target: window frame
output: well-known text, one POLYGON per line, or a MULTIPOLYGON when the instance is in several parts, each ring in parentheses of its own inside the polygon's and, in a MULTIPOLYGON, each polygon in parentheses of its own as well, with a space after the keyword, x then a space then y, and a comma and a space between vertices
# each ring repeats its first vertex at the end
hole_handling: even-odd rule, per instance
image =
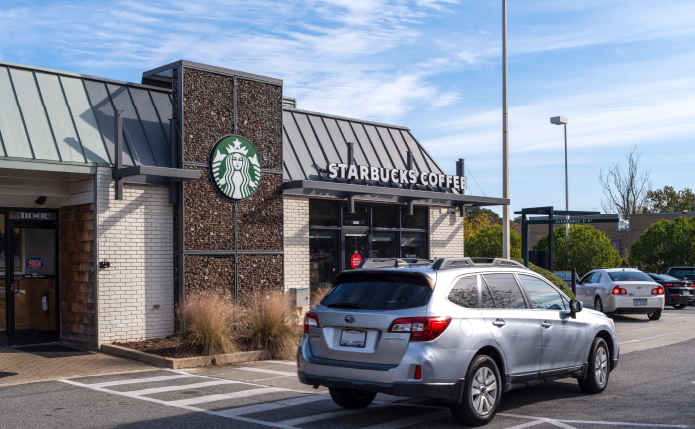
POLYGON ((460 308, 465 309, 470 309, 472 308, 462 306, 450 300, 449 297, 454 288, 458 282, 462 279, 466 277, 476 277, 476 290, 477 294, 476 301, 476 305, 475 309, 480 309, 482 304, 481 287, 481 276, 477 273, 472 274, 468 273, 467 274, 463 274, 455 278, 451 283, 446 293, 445 298, 448 302, 460 308))
POLYGON ((489 288, 487 284, 484 279, 484 275, 487 274, 491 275, 494 274, 511 274, 519 289, 525 302, 526 308, 522 309, 520 308, 511 308, 497 307, 497 305, 494 301, 494 297, 491 291, 490 292, 495 308, 478 308, 481 310, 533 310, 529 297, 525 289, 518 278, 516 276, 516 272, 504 271, 500 272, 489 272, 479 273, 481 277, 479 284, 480 284, 479 291, 479 304, 482 305, 482 290, 483 284, 485 281, 485 286, 489 288))
MULTIPOLYGON (((517 277, 517 281, 521 284, 524 292, 530 303, 530 295, 523 284, 523 282, 519 276, 524 275, 535 278, 543 282, 548 285, 554 290, 559 293, 564 305, 564 301, 567 301, 568 306, 571 299, 567 296, 558 288, 553 284, 543 277, 539 275, 532 275, 529 273, 515 273, 515 277, 517 277)), ((569 308, 565 308, 564 310, 544 309, 540 309, 532 308, 532 305, 529 305, 531 310, 548 311, 569 311, 569 308)))

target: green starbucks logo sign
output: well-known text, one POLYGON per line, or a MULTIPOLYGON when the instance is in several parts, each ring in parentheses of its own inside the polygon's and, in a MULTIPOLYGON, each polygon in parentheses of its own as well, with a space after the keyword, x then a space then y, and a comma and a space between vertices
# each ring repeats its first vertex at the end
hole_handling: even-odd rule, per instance
POLYGON ((235 136, 226 136, 219 140, 213 147, 209 159, 211 178, 216 189, 225 197, 232 200, 242 200, 251 196, 258 188, 261 172, 257 151, 249 141, 241 137, 235 136))

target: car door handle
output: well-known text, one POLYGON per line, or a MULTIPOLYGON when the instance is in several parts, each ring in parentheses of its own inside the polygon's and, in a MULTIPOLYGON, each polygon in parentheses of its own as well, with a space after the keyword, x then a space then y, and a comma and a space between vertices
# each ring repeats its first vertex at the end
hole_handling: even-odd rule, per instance
POLYGON ((506 324, 506 322, 502 319, 497 318, 494 322, 491 323, 495 326, 500 327, 507 325, 506 324))
POLYGON ((552 327, 552 323, 551 322, 546 320, 541 323, 541 327, 542 326, 545 328, 550 328, 552 327))

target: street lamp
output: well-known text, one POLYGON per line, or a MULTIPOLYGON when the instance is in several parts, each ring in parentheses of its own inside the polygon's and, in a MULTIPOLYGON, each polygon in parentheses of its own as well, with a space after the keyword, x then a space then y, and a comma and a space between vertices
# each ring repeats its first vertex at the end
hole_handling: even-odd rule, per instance
MULTIPOLYGON (((503 12, 503 79, 503 198, 509 199, 509 159, 508 130, 508 106, 507 83, 508 83, 507 74, 507 0, 502 0, 503 12)), ((503 214, 503 252, 502 257, 509 259, 511 255, 510 236, 510 206, 507 204, 502 206, 503 214)))
MULTIPOLYGON (((569 212, 568 186, 568 157, 567 134, 567 128, 568 118, 560 116, 550 118, 551 124, 560 125, 564 125, 565 151, 565 177, 566 199, 566 211, 569 212)), ((569 240, 569 222, 566 226, 566 236, 568 242, 569 240)), ((567 214, 565 218, 569 219, 569 214, 567 214)))

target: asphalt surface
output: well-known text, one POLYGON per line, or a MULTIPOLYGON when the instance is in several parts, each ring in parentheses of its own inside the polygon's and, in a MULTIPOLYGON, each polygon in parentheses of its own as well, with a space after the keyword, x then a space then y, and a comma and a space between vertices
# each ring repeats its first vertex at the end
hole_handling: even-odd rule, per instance
MULTIPOLYGON (((426 428, 447 428, 462 427, 453 420, 447 408, 439 402, 378 395, 374 404, 363 410, 345 410, 332 403, 325 389, 314 390, 297 382, 294 363, 270 361, 231 367, 216 367, 187 372, 158 369, 120 374, 24 384, 0 388, 0 428, 36 428, 57 427, 82 428, 105 427, 152 428, 316 428, 331 427, 348 429, 417 427, 426 428)), ((695 306, 684 310, 667 311, 659 322, 650 322, 643 316, 616 318, 620 341, 626 337, 618 368, 611 373, 607 389, 600 396, 581 393, 574 378, 516 390, 503 395, 500 410, 488 428, 558 428, 695 427, 693 408, 695 401, 695 339, 686 339, 690 328, 695 329, 695 306), (645 349, 628 349, 636 344, 645 349)))

